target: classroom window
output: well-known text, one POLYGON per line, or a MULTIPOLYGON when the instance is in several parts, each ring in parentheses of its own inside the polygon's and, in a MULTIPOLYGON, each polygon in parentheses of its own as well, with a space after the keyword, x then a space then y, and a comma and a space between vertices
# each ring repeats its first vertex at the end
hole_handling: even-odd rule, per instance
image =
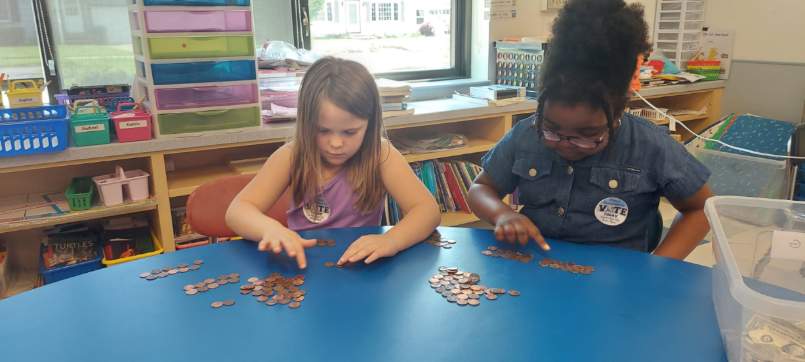
POLYGON ((18 0, 0 0, 0 72, 7 73, 10 79, 43 78, 42 66, 38 43, 35 15, 30 1, 18 0))
POLYGON ((333 16, 333 12, 332 3, 328 3, 326 4, 327 12, 327 21, 333 21, 334 17, 333 16))
POLYGON ((316 15, 327 10, 319 1, 307 0, 312 20, 309 26, 310 38, 301 42, 316 53, 351 59, 362 63, 375 74, 401 80, 465 77, 468 68, 466 50, 469 46, 468 2, 460 0, 415 0, 366 2, 355 0, 345 0, 339 3, 343 10, 340 16, 330 23, 320 20, 316 15), (407 10, 411 16, 405 15, 407 10))

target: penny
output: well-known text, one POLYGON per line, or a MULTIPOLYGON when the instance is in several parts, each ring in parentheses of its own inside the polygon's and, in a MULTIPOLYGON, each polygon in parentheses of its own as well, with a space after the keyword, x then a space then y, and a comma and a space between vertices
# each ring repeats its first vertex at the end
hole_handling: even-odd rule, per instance
POLYGON ((150 273, 146 273, 148 272, 139 274, 139 277, 142 278, 146 278, 152 274, 150 273))
POLYGON ((324 262, 324 266, 330 268, 335 266, 337 264, 331 261, 326 261, 328 262, 324 262))
POLYGON ((185 291, 185 294, 190 295, 194 295, 198 293, 199 292, 195 289, 190 289, 185 291))
POLYGON ((470 299, 472 300, 468 300, 467 303, 468 304, 472 306, 477 306, 481 303, 479 301, 475 299, 470 299))
POLYGON ((212 309, 213 308, 219 308, 223 306, 223 302, 217 301, 213 302, 211 304, 212 309))
POLYGON ((195 260, 193 263, 193 264, 198 265, 204 264, 203 263, 203 261, 199 259, 200 260, 195 260))
POLYGON ((510 289, 508 292, 509 295, 512 296, 520 296, 520 292, 516 290, 510 289))
POLYGON ((231 300, 227 300, 223 301, 223 305, 226 306, 231 306, 235 304, 235 301, 230 299, 231 300))

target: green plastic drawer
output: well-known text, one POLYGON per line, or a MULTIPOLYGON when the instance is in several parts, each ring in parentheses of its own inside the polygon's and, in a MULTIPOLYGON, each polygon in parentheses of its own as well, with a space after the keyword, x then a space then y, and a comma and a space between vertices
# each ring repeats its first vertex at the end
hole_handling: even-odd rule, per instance
POLYGON ((181 113, 163 114, 159 114, 158 119, 159 133, 164 135, 190 133, 210 131, 259 126, 261 121, 260 116, 260 111, 258 107, 245 108, 181 113))
POLYGON ((254 56, 254 45, 252 36, 190 36, 188 37, 170 37, 148 38, 148 45, 150 53, 152 59, 173 59, 196 58, 231 57, 246 56, 254 56))

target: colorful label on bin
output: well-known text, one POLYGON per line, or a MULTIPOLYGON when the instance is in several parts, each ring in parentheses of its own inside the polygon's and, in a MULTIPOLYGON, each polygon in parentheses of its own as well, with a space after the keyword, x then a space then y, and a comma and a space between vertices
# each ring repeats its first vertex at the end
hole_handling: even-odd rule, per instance
POLYGON ((92 132, 105 131, 106 129, 105 125, 100 123, 99 124, 76 126, 75 125, 74 129, 76 133, 83 133, 92 132))

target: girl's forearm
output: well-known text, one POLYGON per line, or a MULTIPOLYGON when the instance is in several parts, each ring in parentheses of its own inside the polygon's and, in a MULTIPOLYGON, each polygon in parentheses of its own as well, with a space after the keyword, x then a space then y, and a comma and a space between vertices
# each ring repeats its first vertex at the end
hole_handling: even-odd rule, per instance
POLYGON ((266 232, 274 228, 283 227, 279 222, 265 215, 256 207, 246 202, 235 200, 228 209, 226 215, 226 223, 232 230, 243 238, 256 241, 260 241, 266 232))
POLYGON ((404 250, 427 238, 439 224, 441 221, 441 215, 435 201, 418 205, 413 208, 393 227, 385 234, 397 244, 397 249, 400 251, 404 250))

